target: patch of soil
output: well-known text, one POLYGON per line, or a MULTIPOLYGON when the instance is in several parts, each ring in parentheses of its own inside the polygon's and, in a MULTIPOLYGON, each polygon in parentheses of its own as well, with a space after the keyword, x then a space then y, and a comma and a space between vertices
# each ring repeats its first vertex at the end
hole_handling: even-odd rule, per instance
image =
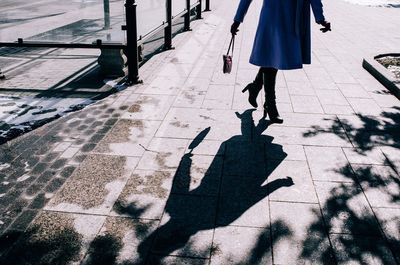
POLYGON ((400 79, 400 57, 388 56, 386 57, 384 57, 376 59, 377 61, 385 67, 391 72, 392 72, 397 79, 400 79))

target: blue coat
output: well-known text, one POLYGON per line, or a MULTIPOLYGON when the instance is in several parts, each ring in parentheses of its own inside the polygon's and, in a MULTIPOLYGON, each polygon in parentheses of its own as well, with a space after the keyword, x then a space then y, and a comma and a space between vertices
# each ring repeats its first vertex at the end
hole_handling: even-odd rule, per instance
MULTIPOLYGON (((250 63, 262 67, 271 67, 284 70, 302 68, 302 64, 311 64, 311 41, 310 18, 310 5, 312 8, 314 15, 316 21, 326 20, 324 18, 321 0, 263 0, 263 5, 260 16, 256 34, 250 59, 250 63)), ((240 0, 240 2, 234 20, 242 23, 252 0, 240 0)))

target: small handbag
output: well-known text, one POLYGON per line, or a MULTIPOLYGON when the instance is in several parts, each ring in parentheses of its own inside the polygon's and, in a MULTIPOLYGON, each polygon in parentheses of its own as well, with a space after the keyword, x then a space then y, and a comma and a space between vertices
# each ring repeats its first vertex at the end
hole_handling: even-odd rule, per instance
POLYGON ((226 55, 223 55, 223 73, 231 73, 232 67, 232 60, 233 56, 234 44, 235 35, 232 35, 232 37, 229 45, 228 50, 226 55), (230 54, 231 46, 232 48, 231 56, 230 54))

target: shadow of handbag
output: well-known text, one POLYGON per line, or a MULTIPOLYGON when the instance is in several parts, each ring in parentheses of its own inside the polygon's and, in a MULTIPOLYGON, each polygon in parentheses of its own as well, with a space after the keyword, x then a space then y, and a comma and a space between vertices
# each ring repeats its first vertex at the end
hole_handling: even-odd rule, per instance
POLYGON ((232 35, 232 37, 229 45, 228 50, 226 55, 223 55, 223 73, 231 73, 232 67, 232 60, 233 56, 234 44, 235 35, 232 35), (232 49, 231 55, 230 56, 231 47, 232 49))

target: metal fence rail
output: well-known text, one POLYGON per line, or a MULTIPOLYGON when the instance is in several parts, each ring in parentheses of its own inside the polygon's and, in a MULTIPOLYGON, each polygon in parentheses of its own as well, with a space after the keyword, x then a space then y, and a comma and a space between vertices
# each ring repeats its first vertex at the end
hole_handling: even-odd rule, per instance
MULTIPOLYGON (((63 43, 57 42, 27 41, 21 38, 14 42, 0 42, 0 47, 22 47, 45 48, 63 48, 98 49, 122 49, 126 52, 128 70, 127 83, 132 84, 140 83, 141 81, 139 77, 139 46, 144 43, 145 40, 150 38, 164 29, 164 40, 163 49, 167 50, 172 48, 172 28, 174 21, 184 16, 184 31, 190 31, 191 12, 194 8, 196 11, 196 19, 202 19, 202 0, 200 0, 196 3, 191 5, 190 0, 186 0, 186 9, 173 17, 172 14, 172 10, 173 0, 166 0, 166 22, 142 36, 138 39, 137 22, 137 5, 136 0, 125 0, 125 8, 126 24, 121 29, 126 31, 126 43, 115 43, 105 42, 99 39, 92 43, 63 43)), ((204 11, 210 11, 210 0, 205 0, 205 7, 204 11)), ((109 6, 104 5, 105 14, 109 13, 109 6)), ((110 27, 109 20, 105 19, 105 28, 110 27)))

